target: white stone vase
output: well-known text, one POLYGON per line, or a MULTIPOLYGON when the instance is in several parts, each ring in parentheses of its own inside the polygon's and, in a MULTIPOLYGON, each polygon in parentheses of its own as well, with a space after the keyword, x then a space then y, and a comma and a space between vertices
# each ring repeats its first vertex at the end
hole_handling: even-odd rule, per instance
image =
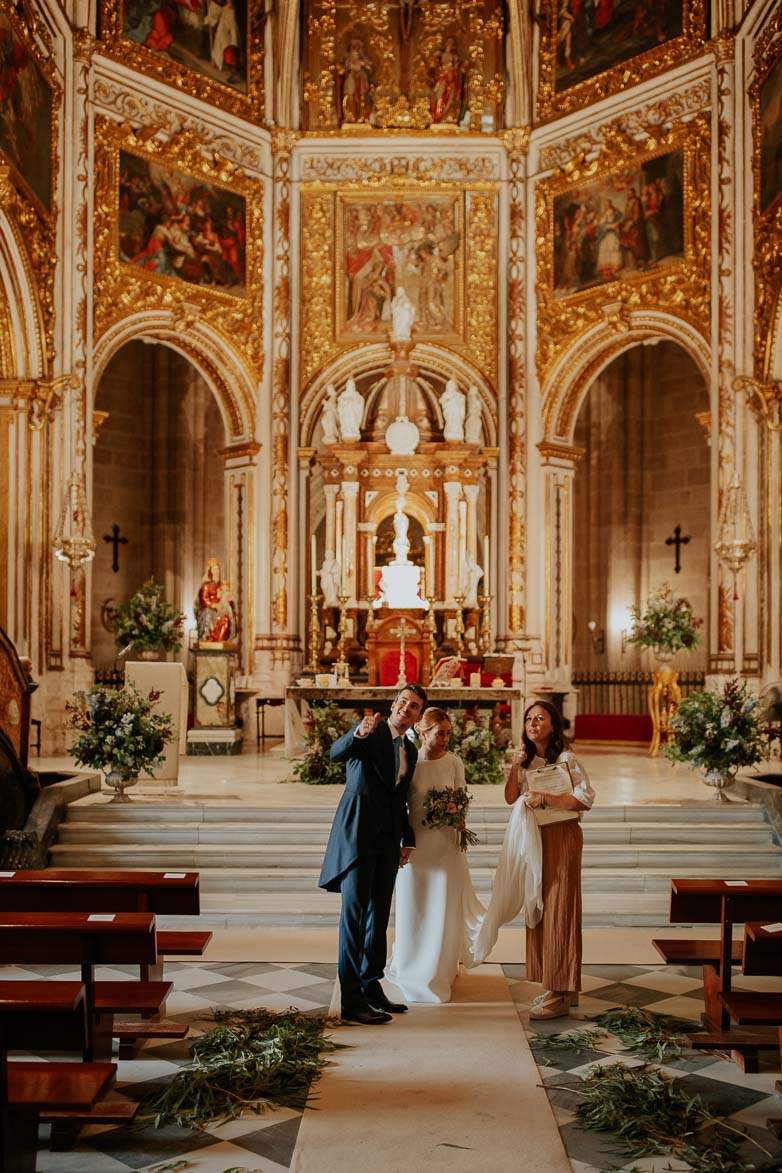
POLYGON ((125 793, 126 789, 137 784, 138 779, 131 777, 128 771, 119 769, 114 769, 105 772, 105 780, 107 785, 115 791, 114 797, 109 801, 112 803, 128 803, 132 800, 125 793))
POLYGON ((720 770, 705 771, 703 777, 705 784, 715 788, 714 800, 718 802, 729 802, 723 791, 734 783, 735 772, 731 769, 720 770))

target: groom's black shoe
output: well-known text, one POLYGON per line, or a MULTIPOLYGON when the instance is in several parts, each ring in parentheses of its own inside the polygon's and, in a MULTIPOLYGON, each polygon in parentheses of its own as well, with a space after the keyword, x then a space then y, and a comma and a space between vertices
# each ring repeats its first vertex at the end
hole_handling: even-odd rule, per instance
POLYGON ((382 1012, 389 1015, 394 1014, 399 1014, 407 1012, 408 1008, 405 1004, 392 1002, 387 998, 378 980, 365 988, 364 992, 368 1005, 375 1011, 382 1012))
POLYGON ((343 1004, 341 1011, 341 1020, 365 1025, 378 1025, 392 1020, 390 1014, 374 1008, 367 1002, 362 1000, 353 1004, 343 1004))

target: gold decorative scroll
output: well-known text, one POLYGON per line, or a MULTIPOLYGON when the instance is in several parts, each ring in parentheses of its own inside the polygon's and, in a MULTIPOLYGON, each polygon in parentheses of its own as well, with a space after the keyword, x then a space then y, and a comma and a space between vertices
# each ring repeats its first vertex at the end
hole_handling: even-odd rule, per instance
POLYGON ((278 132, 273 141, 275 172, 274 259, 275 267, 275 308, 273 326, 274 372, 272 395, 272 498, 271 524, 273 539, 272 568, 272 612, 274 625, 284 631, 288 625, 289 565, 289 512, 288 508, 289 466, 288 454, 289 448, 291 320, 290 268, 291 240, 290 236, 291 152, 295 138, 284 132, 278 132))
MULTIPOLYGON (((782 191, 772 192, 770 198, 761 198, 762 156, 764 133, 761 98, 767 85, 777 91, 782 77, 782 7, 778 7, 776 13, 758 41, 754 54, 755 78, 750 92, 753 126, 754 225, 755 235, 753 263, 755 275, 755 332, 754 345, 755 375, 761 382, 771 377, 774 360, 774 347, 782 321, 782 251, 778 245, 782 235, 782 191)), ((767 134, 766 151, 772 156, 779 153, 782 135, 777 116, 773 125, 765 128, 767 134)))
MULTIPOLYGON (((206 46, 212 46, 215 33, 207 28, 202 29, 201 56, 190 47, 191 68, 166 51, 152 49, 126 35, 126 16, 134 16, 134 0, 101 0, 101 51, 119 61, 123 66, 156 79, 221 110, 245 118, 261 122, 264 117, 264 46, 265 6, 253 0, 235 0, 235 4, 242 7, 246 22, 246 34, 238 48, 237 79, 231 80, 212 66, 206 46)), ((144 8, 135 0, 135 10, 144 8)), ((176 10, 173 18, 176 22, 180 14, 176 10)))
MULTIPOLYGON (((572 5, 558 0, 542 0, 540 16, 540 76, 537 100, 537 116, 543 119, 564 116, 645 81, 696 55, 704 46, 706 33, 706 0, 672 0, 667 6, 636 3, 634 15, 650 25, 660 18, 661 26, 657 37, 646 38, 652 47, 622 59, 622 41, 616 37, 614 63, 608 68, 575 84, 569 81, 589 72, 589 57, 593 54, 598 65, 596 42, 582 38, 581 50, 574 42, 570 67, 564 70, 562 58, 566 51, 568 25, 574 38, 578 35, 572 5), (662 27, 662 23, 681 10, 680 35, 671 35, 671 29, 662 27)), ((606 51, 605 38, 610 26, 602 31, 603 40, 602 53, 606 51)), ((586 5, 579 10, 580 16, 586 21, 586 5)), ((630 5, 623 12, 630 13, 630 5)), ((598 9, 595 4, 593 19, 598 9)))
POLYGON ((306 31, 304 40, 302 124, 305 130, 343 133, 389 129, 455 131, 460 127, 478 131, 489 121, 492 131, 501 128, 504 99, 504 12, 497 0, 468 0, 455 6, 447 0, 431 0, 425 5, 403 0, 388 4, 368 4, 355 0, 312 0, 303 6, 306 31))
POLYGON ((625 329, 628 313, 665 307, 671 314, 691 325, 705 340, 709 340, 710 294, 711 213, 709 183, 710 133, 708 115, 699 115, 687 124, 676 124, 668 131, 650 131, 643 146, 613 130, 606 132, 601 152, 589 163, 581 159, 560 174, 539 183, 536 196, 537 282, 537 366, 541 386, 546 384, 553 367, 563 353, 572 350, 580 339, 598 324, 612 323, 619 334, 625 329), (634 165, 679 150, 683 158, 683 253, 672 263, 639 269, 639 273, 555 297, 554 199, 610 175, 630 164, 634 165), (605 313, 613 305, 619 307, 615 322, 610 322, 605 313))
MULTIPOLYGON (((217 333, 226 351, 234 355, 236 367, 246 375, 234 378, 215 354, 214 365, 218 384, 225 390, 227 412, 236 416, 234 388, 261 381, 263 368, 262 296, 263 184, 247 178, 239 168, 211 152, 206 156, 197 137, 188 131, 165 142, 147 130, 137 136, 129 125, 119 126, 105 119, 96 120, 94 249, 95 255, 94 318, 96 344, 109 329, 133 313, 161 311, 173 316, 178 348, 191 354, 197 349, 189 335, 193 325, 201 320, 217 333), (197 284, 121 262, 118 244, 119 174, 120 151, 201 180, 206 186, 241 196, 246 214, 246 243, 244 293, 238 297, 218 286, 197 284)), ((246 392, 243 404, 245 419, 254 421, 255 405, 246 392)), ((197 361, 210 365, 210 354, 197 361)))
POLYGON ((523 632, 526 616, 526 562, 523 555, 526 536, 526 414, 525 345, 526 258, 525 241, 526 220, 525 205, 526 195, 525 168, 529 139, 529 131, 508 134, 509 189, 508 302, 508 474, 510 487, 508 535, 510 576, 508 590, 508 628, 511 633, 523 632))

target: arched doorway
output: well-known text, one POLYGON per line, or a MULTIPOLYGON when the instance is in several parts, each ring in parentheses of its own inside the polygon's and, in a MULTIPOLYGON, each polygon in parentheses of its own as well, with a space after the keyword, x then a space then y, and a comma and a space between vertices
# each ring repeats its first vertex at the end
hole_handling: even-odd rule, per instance
POLYGON ((98 545, 93 567, 92 614, 91 618, 93 662, 98 669, 112 666, 116 654, 109 616, 112 606, 126 599, 150 576, 165 585, 168 598, 186 613, 186 633, 193 625, 193 601, 210 555, 226 562, 227 552, 223 457, 219 453, 226 445, 225 429, 217 401, 201 375, 184 356, 162 344, 127 342, 107 363, 96 392, 94 422, 97 431, 93 460, 93 520, 98 545), (112 539, 114 525, 119 526, 116 560, 112 539))

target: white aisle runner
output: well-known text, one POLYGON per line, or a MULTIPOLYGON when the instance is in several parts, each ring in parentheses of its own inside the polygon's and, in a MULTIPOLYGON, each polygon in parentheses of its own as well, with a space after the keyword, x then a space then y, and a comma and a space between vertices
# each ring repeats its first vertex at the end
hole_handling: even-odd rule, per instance
MULTIPOLYGON (((409 1012, 382 1026, 340 1026, 333 1037, 348 1048, 335 1052, 304 1115, 290 1170, 300 1173, 468 1173, 572 1173, 521 1024, 500 967, 486 964, 457 978, 452 1002, 446 1005, 411 1005, 409 1012)), ((391 982, 383 982, 390 998, 398 996, 391 982)), ((331 1010, 336 1015, 339 1007, 337 988, 331 1010)))

